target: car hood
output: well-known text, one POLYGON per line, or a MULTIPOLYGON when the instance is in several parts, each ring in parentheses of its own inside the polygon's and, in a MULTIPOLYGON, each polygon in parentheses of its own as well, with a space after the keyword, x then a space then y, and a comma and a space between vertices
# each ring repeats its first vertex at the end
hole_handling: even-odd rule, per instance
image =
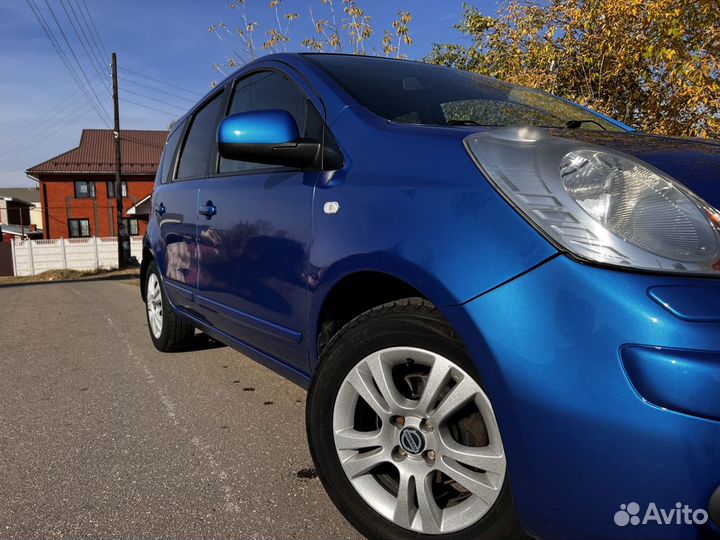
POLYGON ((586 130, 552 130, 552 134, 559 137, 569 138, 611 148, 639 158, 676 179, 715 207, 720 209, 720 141, 684 138, 676 138, 630 133, 621 133, 586 130))

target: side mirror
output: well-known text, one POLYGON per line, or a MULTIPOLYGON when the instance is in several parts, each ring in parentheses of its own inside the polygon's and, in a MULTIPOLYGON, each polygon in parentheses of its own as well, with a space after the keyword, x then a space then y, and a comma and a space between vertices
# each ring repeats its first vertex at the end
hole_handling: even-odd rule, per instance
POLYGON ((319 141, 300 138, 297 125, 292 115, 283 110, 263 110, 236 114, 228 116, 220 123, 217 136, 219 153, 225 159, 299 168, 307 168, 318 162, 321 146, 319 141))

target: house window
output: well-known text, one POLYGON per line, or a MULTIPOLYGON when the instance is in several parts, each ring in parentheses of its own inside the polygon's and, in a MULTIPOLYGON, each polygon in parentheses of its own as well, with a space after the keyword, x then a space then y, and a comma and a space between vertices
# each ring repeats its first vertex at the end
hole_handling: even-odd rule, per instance
POLYGON ((90 228, 88 219, 71 219, 68 221, 69 225, 69 234, 71 238, 86 237, 90 237, 90 228))
MULTIPOLYGON (((111 181, 107 181, 107 190, 108 198, 115 198, 115 180, 111 181)), ((127 183, 124 179, 121 183, 121 192, 123 198, 128 198, 128 192, 127 183)))
POLYGON ((96 196, 95 181, 74 181, 75 198, 95 198, 96 196))
POLYGON ((139 224, 138 219, 133 218, 129 219, 124 218, 123 220, 125 229, 130 236, 139 236, 139 224))

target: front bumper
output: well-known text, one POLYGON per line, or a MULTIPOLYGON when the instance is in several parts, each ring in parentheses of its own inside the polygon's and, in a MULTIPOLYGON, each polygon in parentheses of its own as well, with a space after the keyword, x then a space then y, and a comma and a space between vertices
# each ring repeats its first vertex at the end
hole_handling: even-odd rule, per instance
POLYGON ((719 297, 720 281, 614 271, 583 265, 561 256, 464 305, 445 308, 444 312, 464 340, 493 401, 503 437, 516 506, 527 533, 540 538, 714 538, 720 531, 712 522, 700 525, 670 518, 672 522, 617 526, 614 517, 630 503, 639 503, 641 521, 651 504, 667 513, 681 503, 694 510, 709 510, 711 497, 720 483, 720 305, 710 306, 703 299, 719 297), (686 301, 679 310, 650 297, 650 291, 659 287, 675 288, 690 286, 702 289, 696 308, 686 301))

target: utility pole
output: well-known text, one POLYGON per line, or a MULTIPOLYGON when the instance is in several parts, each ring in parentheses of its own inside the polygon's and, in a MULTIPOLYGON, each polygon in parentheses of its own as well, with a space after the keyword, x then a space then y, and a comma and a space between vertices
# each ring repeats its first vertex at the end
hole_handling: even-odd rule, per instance
POLYGON ((128 266, 130 246, 129 243, 129 237, 124 227, 123 218, 123 205, 122 186, 120 122, 119 115, 118 79, 117 70, 117 58, 116 53, 112 52, 112 82, 114 113, 115 166, 115 189, 117 213, 118 260, 118 267, 122 269, 128 266))

